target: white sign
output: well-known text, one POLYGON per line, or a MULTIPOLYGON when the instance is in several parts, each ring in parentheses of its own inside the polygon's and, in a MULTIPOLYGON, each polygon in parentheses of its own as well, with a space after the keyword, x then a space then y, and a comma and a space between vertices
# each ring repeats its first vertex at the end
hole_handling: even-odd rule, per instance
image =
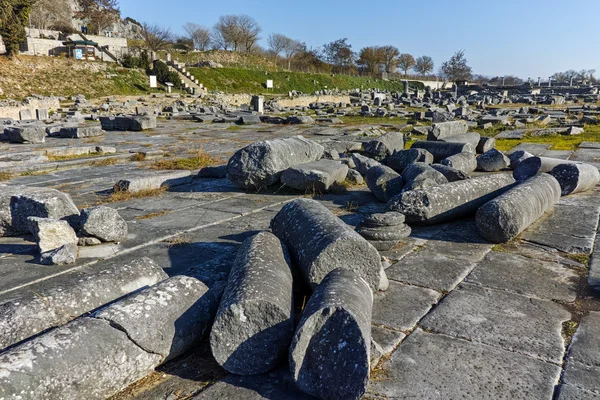
POLYGON ((267 80, 266 83, 266 88, 269 89, 273 89, 273 80, 267 80))
POLYGON ((75 49, 75 59, 80 60, 84 59, 83 58, 83 49, 75 49))
POLYGON ((152 75, 149 76, 150 80, 150 88, 157 88, 157 77, 152 75))

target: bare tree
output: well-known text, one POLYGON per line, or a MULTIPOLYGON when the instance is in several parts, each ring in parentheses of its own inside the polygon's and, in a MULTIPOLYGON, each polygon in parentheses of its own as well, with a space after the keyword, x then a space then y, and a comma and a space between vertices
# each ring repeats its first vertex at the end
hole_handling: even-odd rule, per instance
POLYGON ((267 39, 267 43, 270 51, 274 54, 276 63, 281 52, 288 46, 291 39, 284 35, 275 33, 270 35, 267 39))
POLYGON ((235 51, 238 51, 241 44, 241 36, 237 16, 233 15, 228 15, 224 16, 221 16, 213 28, 212 33, 212 40, 216 47, 225 50, 231 49, 235 51))
POLYGON ((71 26, 72 12, 67 0, 38 0, 33 3, 30 15, 30 24, 34 27, 40 29, 48 29, 55 27, 71 26))
POLYGON ((75 13, 75 16, 88 22, 88 27, 90 28, 90 32, 98 34, 103 30, 120 19, 120 12, 117 0, 77 0, 78 4, 82 10, 75 13))
POLYGON ((291 68, 291 64, 292 60, 296 55, 306 51, 306 45, 295 40, 291 39, 286 45, 283 51, 288 62, 288 70, 292 69, 291 68))
POLYGON ((400 55, 400 51, 396 47, 387 45, 389 46, 383 46, 379 48, 381 53, 382 58, 382 62, 384 66, 386 72, 391 73, 395 72, 398 67, 398 58, 400 55))
POLYGON ((256 21, 251 17, 247 15, 238 15, 238 21, 241 40, 242 43, 246 52, 251 52, 256 44, 260 39, 259 35, 262 31, 262 29, 256 21))
POLYGON ((416 62, 413 56, 405 53, 406 54, 401 54, 398 59, 398 65, 401 70, 403 70, 405 75, 407 74, 408 70, 414 67, 416 63, 416 62))
POLYGON ((148 50, 156 52, 168 48, 173 40, 174 40, 174 36, 170 28, 163 27, 156 24, 142 23, 141 35, 145 46, 148 50))
POLYGON ((441 69, 442 75, 449 81, 466 81, 472 78, 472 69, 467 64, 464 50, 460 50, 455 53, 450 59, 442 64, 441 69))
POLYGON ((210 31, 206 28, 194 23, 189 22, 183 25, 184 30, 187 34, 187 38, 189 38, 193 43, 194 48, 198 50, 203 51, 207 50, 211 42, 210 31))
POLYGON ((426 75, 430 73, 434 70, 434 63, 432 58, 428 56, 421 56, 416 59, 416 63, 414 67, 414 70, 418 73, 422 75, 426 75))

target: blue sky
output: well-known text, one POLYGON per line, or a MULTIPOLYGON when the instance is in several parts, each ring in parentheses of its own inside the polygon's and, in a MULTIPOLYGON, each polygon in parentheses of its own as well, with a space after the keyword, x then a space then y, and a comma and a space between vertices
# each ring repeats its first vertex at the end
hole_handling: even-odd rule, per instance
POLYGON ((266 46, 265 39, 270 33, 281 33, 315 47, 345 36, 355 51, 370 45, 394 45, 404 52, 417 56, 428 55, 434 59, 437 68, 457 50, 464 49, 472 72, 487 75, 516 75, 524 79, 548 76, 555 72, 571 69, 596 69, 600 77, 600 37, 598 30, 600 19, 600 0, 411 0, 300 0, 296 1, 282 0, 198 0, 194 1, 174 0, 120 0, 122 17, 131 17, 141 22, 156 23, 171 27, 174 32, 183 34, 182 25, 188 21, 211 27, 222 14, 247 14, 256 19, 263 29, 262 44, 266 46))

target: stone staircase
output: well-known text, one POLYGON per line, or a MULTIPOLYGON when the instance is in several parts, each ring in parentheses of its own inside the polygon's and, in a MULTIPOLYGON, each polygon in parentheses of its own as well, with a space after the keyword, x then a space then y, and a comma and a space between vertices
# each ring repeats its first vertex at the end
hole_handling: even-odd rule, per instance
POLYGON ((176 72, 180 76, 182 85, 183 85, 185 90, 190 94, 199 94, 202 92, 206 92, 207 90, 190 72, 186 70, 185 64, 174 61, 169 61, 168 59, 167 64, 170 70, 176 72))

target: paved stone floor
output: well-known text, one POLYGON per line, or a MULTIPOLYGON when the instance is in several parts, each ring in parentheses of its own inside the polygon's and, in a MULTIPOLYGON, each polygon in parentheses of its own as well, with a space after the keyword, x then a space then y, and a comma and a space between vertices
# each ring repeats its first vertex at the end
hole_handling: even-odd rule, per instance
MULTIPOLYGON (((472 218, 429 227, 415 227, 410 237, 383 255, 390 260, 386 273, 390 281, 389 291, 376 293, 373 315, 373 337, 386 352, 373 371, 366 399, 600 399, 600 299, 591 286, 600 282, 598 270, 588 271, 589 255, 594 268, 600 204, 600 190, 566 197, 515 240, 505 245, 492 245, 478 236, 472 218)), ((129 239, 121 244, 83 248, 77 264, 67 267, 40 266, 34 262, 35 247, 28 237, 0 238, 0 306, 4 301, 42 296, 85 273, 97 273, 147 255, 170 275, 187 274, 212 282, 225 278, 239 244, 254 233, 268 228, 271 218, 287 202, 304 195, 290 192, 245 193, 224 179, 196 179, 191 183, 158 196, 111 203, 129 223, 129 239)), ((227 376, 213 361, 206 343, 201 343, 196 350, 162 366, 159 371, 117 395, 115 399, 307 399, 294 387, 285 367, 258 377, 227 376)), ((318 128, 272 128, 231 130, 224 126, 162 121, 158 129, 148 133, 107 133, 103 144, 114 146, 121 152, 138 149, 160 148, 178 154, 199 146, 224 159, 245 144, 267 138, 300 134, 322 141, 318 128)), ((53 187, 69 193, 79 207, 96 203, 113 184, 126 176, 155 173, 143 163, 128 162, 102 167, 83 166, 13 179, 10 184, 53 187)), ((384 209, 364 186, 343 193, 318 196, 318 200, 350 225, 357 225, 366 215, 384 209)), ((29 151, 43 147, 73 145, 71 141, 53 139, 44 145, 3 146, 2 151, 29 151)), ((358 140, 341 135, 326 139, 358 140)), ((104 289, 91 287, 90 296, 104 289)), ((538 146, 536 153, 549 151, 538 146)), ((536 146, 520 145, 530 151, 536 146)), ((572 157, 583 150, 565 156, 572 157)))

